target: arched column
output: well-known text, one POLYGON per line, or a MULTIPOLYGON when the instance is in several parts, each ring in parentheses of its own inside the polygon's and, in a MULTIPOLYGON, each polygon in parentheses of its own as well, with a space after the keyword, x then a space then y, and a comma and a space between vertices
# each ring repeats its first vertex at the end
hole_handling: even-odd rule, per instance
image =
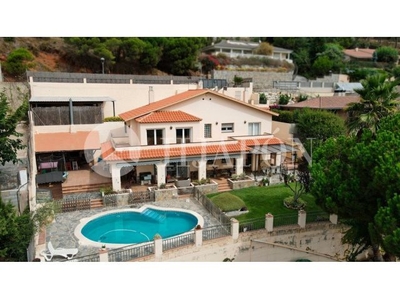
POLYGON ((277 153, 276 154, 276 164, 274 165, 279 166, 280 166, 282 162, 282 154, 283 153, 279 152, 277 153))
POLYGON ((236 174, 239 175, 243 173, 244 172, 243 169, 243 164, 244 160, 243 155, 241 155, 235 158, 236 160, 236 174))
POLYGON ((158 185, 165 184, 166 182, 166 163, 164 162, 159 162, 156 164, 157 170, 157 183, 158 185))
POLYGON ((206 167, 207 161, 206 159, 202 159, 198 161, 198 180, 199 180, 207 178, 207 172, 206 167))

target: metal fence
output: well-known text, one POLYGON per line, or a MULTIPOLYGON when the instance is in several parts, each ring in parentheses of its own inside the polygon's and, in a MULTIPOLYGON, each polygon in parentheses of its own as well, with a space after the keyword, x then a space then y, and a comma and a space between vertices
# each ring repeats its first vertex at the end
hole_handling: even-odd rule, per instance
POLYGON ((203 78, 198 76, 175 76, 169 75, 165 76, 149 75, 118 74, 103 74, 81 73, 48 72, 37 72, 27 71, 27 78, 32 77, 33 82, 57 82, 84 83, 85 79, 87 83, 99 83, 122 84, 171 84, 172 81, 175 84, 180 84, 197 83, 203 78))
POLYGON ((175 248, 191 244, 195 243, 194 242, 194 232, 190 232, 190 233, 185 234, 174 237, 169 238, 165 239, 162 240, 162 245, 163 251, 166 251, 175 248))
POLYGON ((335 85, 335 83, 333 82, 321 81, 274 81, 273 84, 273 88, 275 88, 281 90, 297 91, 301 88, 328 88, 333 89, 335 85))
POLYGON ((214 217, 222 224, 230 224, 230 217, 229 217, 218 207, 203 193, 199 190, 198 189, 194 189, 194 198, 214 217))
POLYGON ((148 243, 130 246, 128 246, 116 249, 109 250, 108 254, 109 262, 120 262, 129 261, 135 259, 135 258, 144 257, 149 255, 154 254, 154 243, 152 242, 148 242, 148 243))
MULTIPOLYGON (((70 108, 67 106, 53 106, 51 107, 32 107, 33 117, 35 125, 39 126, 46 125, 71 125, 70 108)), ((98 106, 76 106, 72 108, 73 112, 73 124, 99 124, 103 122, 103 116, 102 107, 98 106)))
POLYGON ((69 212, 71 212, 79 210, 87 210, 91 208, 91 199, 89 198, 79 198, 77 199, 68 199, 54 200, 58 205, 58 207, 62 213, 69 212))
POLYGON ((273 227, 285 226, 290 225, 294 225, 298 224, 298 215, 296 214, 287 214, 283 215, 274 215, 273 223, 273 227))
POLYGON ((311 223, 325 222, 329 221, 329 217, 330 217, 329 213, 322 211, 314 211, 312 212, 307 212, 306 217, 306 224, 311 223))
POLYGON ((208 240, 210 240, 218 238, 227 236, 231 234, 231 228, 230 224, 225 224, 227 225, 218 225, 210 227, 204 228, 202 233, 202 237, 203 241, 208 240))
POLYGON ((98 262, 100 261, 100 257, 98 253, 94 254, 92 254, 84 256, 77 257, 69 260, 66 259, 62 261, 66 262, 98 262))
POLYGON ((256 218, 258 219, 249 220, 245 222, 239 224, 239 232, 243 232, 250 231, 254 230, 265 229, 265 218, 256 218))

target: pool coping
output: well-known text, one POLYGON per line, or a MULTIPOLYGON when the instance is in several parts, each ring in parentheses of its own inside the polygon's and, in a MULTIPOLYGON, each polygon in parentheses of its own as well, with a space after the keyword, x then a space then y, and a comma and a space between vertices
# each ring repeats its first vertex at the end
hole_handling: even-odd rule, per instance
MULTIPOLYGON (((80 245, 87 246, 91 246, 100 248, 104 245, 110 249, 120 248, 128 246, 135 245, 143 244, 145 243, 133 244, 116 244, 112 243, 96 242, 89 239, 84 236, 81 232, 84 226, 89 222, 93 220, 102 216, 119 212, 137 212, 142 213, 146 209, 150 208, 154 210, 163 211, 176 211, 188 213, 193 215, 197 218, 198 222, 196 226, 199 225, 202 227, 204 226, 204 218, 198 213, 191 210, 184 209, 178 208, 168 208, 151 205, 146 204, 139 208, 132 208, 118 209, 101 212, 89 217, 80 219, 79 224, 75 227, 74 234, 78 241, 80 245)), ((186 234, 191 231, 187 231, 174 237, 186 234)))

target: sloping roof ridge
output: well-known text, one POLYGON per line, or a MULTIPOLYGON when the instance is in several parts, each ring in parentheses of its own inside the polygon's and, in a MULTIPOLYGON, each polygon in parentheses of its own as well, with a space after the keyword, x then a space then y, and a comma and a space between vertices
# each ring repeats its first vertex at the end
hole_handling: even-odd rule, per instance
POLYGON ((161 110, 171 106, 188 100, 193 98, 194 96, 198 96, 206 93, 210 90, 204 89, 191 89, 179 94, 173 95, 169 97, 156 101, 123 113, 118 115, 125 120, 125 121, 143 116, 152 112, 161 110), (126 119, 122 116, 127 115, 132 113, 137 110, 139 115, 134 115, 126 119), (183 96, 183 98, 178 98, 179 95, 183 96), (145 110, 143 112, 138 112, 141 110, 145 110), (175 97, 176 101, 172 101, 175 97), (195 93, 196 90, 199 93, 195 93), (186 96, 183 94, 189 94, 186 96), (146 110, 143 109, 147 108, 146 110))
POLYGON ((209 92, 215 95, 217 95, 240 104, 250 107, 263 112, 266 112, 273 115, 279 115, 279 114, 263 108, 250 104, 246 102, 230 96, 223 94, 217 92, 212 90, 209 90, 209 92))

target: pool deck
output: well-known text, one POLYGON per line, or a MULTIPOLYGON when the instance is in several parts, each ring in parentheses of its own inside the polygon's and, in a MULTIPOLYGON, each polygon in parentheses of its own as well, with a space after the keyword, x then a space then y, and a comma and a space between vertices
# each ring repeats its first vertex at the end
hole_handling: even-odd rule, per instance
MULTIPOLYGON (((38 254, 43 250, 47 250, 47 242, 51 241, 55 248, 78 248, 78 252, 77 257, 98 253, 99 249, 98 247, 90 246, 79 243, 78 239, 74 233, 75 229, 83 218, 87 218, 102 212, 130 208, 138 208, 144 205, 150 205, 159 207, 183 209, 193 211, 201 215, 204 219, 204 227, 214 226, 219 224, 218 220, 211 216, 196 200, 189 198, 185 199, 171 200, 156 202, 145 203, 132 206, 110 207, 105 207, 97 209, 76 211, 75 212, 63 213, 57 214, 54 220, 39 237, 39 244, 37 247, 37 257, 43 258, 38 254)), ((64 259, 55 256, 52 261, 59 261, 64 259)))

